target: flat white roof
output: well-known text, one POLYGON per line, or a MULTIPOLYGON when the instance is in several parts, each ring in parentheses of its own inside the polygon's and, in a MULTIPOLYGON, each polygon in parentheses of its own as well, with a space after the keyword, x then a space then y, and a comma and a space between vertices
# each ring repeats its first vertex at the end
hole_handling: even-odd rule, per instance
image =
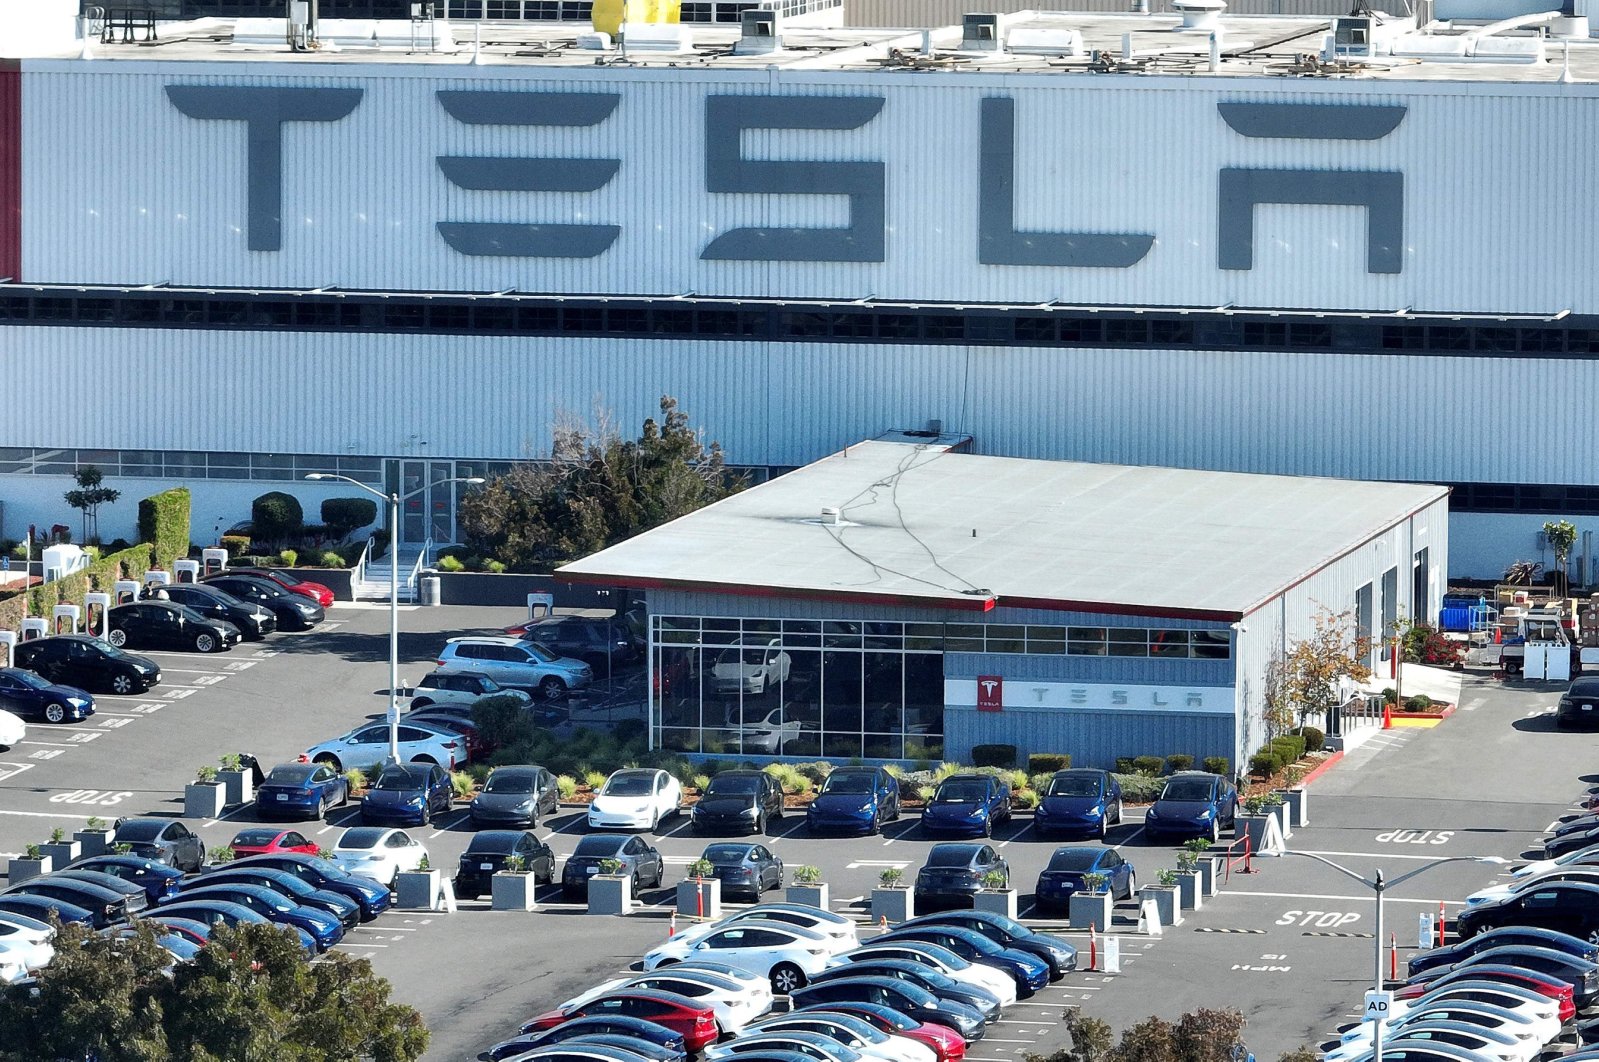
POLYGON ((1233 621, 1447 495, 1446 487, 982 456, 952 452, 946 446, 873 441, 862 443, 559 569, 558 575, 573 581, 984 611, 997 605, 1233 621), (840 509, 836 525, 823 507, 840 509))

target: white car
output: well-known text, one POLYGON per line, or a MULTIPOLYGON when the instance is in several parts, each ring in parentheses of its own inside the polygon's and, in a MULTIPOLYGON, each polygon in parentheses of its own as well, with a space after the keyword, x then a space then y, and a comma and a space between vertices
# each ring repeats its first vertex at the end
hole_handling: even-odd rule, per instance
MULTIPOLYGON (((1395 999, 1390 1006, 1390 1023, 1424 1008, 1450 1001, 1468 1000, 1492 1003, 1529 1016, 1545 1025, 1551 1021, 1557 1031, 1561 1026, 1558 1004, 1553 1000, 1525 987, 1504 982, 1481 979, 1465 979, 1437 989, 1415 999, 1395 999)), ((1359 1025, 1352 1025, 1344 1033, 1358 1032, 1359 1025)))
MULTIPOLYGON (((327 763, 341 773, 355 768, 371 774, 389 758, 389 725, 383 722, 365 725, 308 749, 304 755, 313 763, 327 763)), ((403 721, 398 726, 400 760, 408 762, 433 763, 450 770, 466 762, 467 753, 464 740, 460 734, 417 722, 403 721)))
POLYGON ((767 1018, 745 1030, 747 1035, 783 1032, 802 1032, 827 1036, 851 1048, 867 1058, 887 1062, 936 1062, 937 1056, 931 1047, 905 1036, 882 1031, 860 1018, 840 1012, 818 1011, 798 1011, 767 1018))
POLYGON ((1588 847, 1555 858, 1539 860, 1521 866, 1511 871, 1511 877, 1515 879, 1524 879, 1541 875, 1556 870, 1574 865, 1587 866, 1599 866, 1599 845, 1588 847))
MULTIPOLYGON (((1444 999, 1407 1011, 1403 1017, 1384 1022, 1384 1039, 1392 1039, 1400 1035, 1399 1031, 1418 1022, 1439 1021, 1459 1021, 1507 1032, 1518 1039, 1541 1047, 1559 1035, 1562 1025, 1554 1015, 1540 1014, 1528 1008, 1515 1008, 1474 1000, 1444 999)), ((1371 1043, 1374 1023, 1364 1022, 1342 1034, 1340 1046, 1371 1043)))
POLYGON ((691 942, 702 939, 717 929, 745 922, 757 921, 774 922, 796 926, 821 934, 828 939, 829 955, 837 955, 858 946, 856 926, 852 920, 832 912, 804 905, 781 902, 774 902, 755 905, 711 923, 692 926, 680 933, 676 939, 685 939, 691 942))
POLYGON ((792 1031, 774 1031, 759 1033, 748 1033, 729 1040, 707 1046, 702 1053, 706 1062, 735 1059, 742 1054, 767 1055, 775 1051, 794 1052, 824 1062, 861 1062, 862 1054, 834 1038, 816 1033, 792 1031))
POLYGON ((774 992, 785 994, 804 985, 810 976, 824 969, 833 945, 826 935, 794 925, 754 919, 721 926, 699 939, 673 938, 645 954, 643 961, 645 970, 653 970, 670 963, 703 956, 767 977, 774 992))
POLYGON ((682 784, 664 769, 623 769, 612 773, 589 806, 587 820, 590 828, 657 829, 661 821, 679 813, 683 797, 682 784))
MULTIPOLYGON (((1439 1020, 1391 1024, 1384 1036, 1384 1047, 1403 1041, 1428 1040, 1456 1047, 1486 1060, 1498 1059, 1502 1062, 1531 1062, 1542 1052, 1542 1044, 1519 1039, 1512 1033, 1460 1022, 1439 1020)), ((1343 1044, 1323 1056, 1324 1062, 1352 1062, 1359 1057, 1372 1055, 1372 1042, 1368 1040, 1343 1044)))
POLYGON ((1467 896, 1466 903, 1471 906, 1500 899, 1528 888, 1558 881, 1579 881, 1592 884, 1599 884, 1599 866, 1577 864, 1554 868, 1539 875, 1522 877, 1511 881, 1490 886, 1467 896))
POLYGON ((690 998, 712 1009, 719 1027, 725 1032, 736 1032, 771 1010, 773 997, 770 987, 760 982, 760 991, 750 991, 745 983, 703 969, 669 967, 605 982, 561 1004, 557 1009, 567 1013, 598 997, 622 988, 639 988, 670 992, 690 998))
POLYGON ((533 698, 525 692, 501 686, 485 674, 467 671, 455 672, 434 671, 423 677, 411 691, 411 699, 408 710, 417 710, 432 705, 460 705, 471 706, 481 699, 492 696, 507 697, 525 706, 532 706, 533 698))
POLYGON ((746 636, 742 648, 727 648, 718 655, 712 669, 712 682, 715 692, 720 695, 736 694, 759 695, 788 679, 791 667, 791 656, 781 649, 779 638, 768 639, 763 636, 746 636))
POLYGON ((38 970, 49 964, 55 953, 52 943, 54 932, 49 925, 23 915, 4 913, 0 915, 0 961, 16 962, 25 970, 38 970))
POLYGON ((782 754, 789 743, 808 735, 814 738, 819 727, 816 721, 795 719, 792 714, 794 708, 769 708, 753 703, 744 706, 742 711, 735 707, 729 710, 727 723, 746 753, 782 754))
POLYGON ((16 715, 6 711, 0 710, 0 751, 7 750, 21 741, 25 737, 26 728, 23 720, 16 715))
POLYGON ((401 829, 359 826, 346 829, 333 848, 331 861, 345 871, 373 879, 392 888, 399 872, 417 870, 428 854, 424 846, 401 829))
POLYGON ((904 941, 889 939, 877 939, 830 960, 829 967, 846 965, 850 962, 883 959, 910 961, 926 965, 959 982, 991 992, 998 998, 1002 1007, 1009 1007, 1018 1000, 1015 979, 1001 970, 987 965, 972 963, 943 947, 918 941, 904 941))

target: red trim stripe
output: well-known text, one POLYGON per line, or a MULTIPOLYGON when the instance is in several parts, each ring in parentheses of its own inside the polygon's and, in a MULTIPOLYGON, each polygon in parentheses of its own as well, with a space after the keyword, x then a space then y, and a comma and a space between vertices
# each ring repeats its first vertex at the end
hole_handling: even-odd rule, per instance
POLYGON ((22 213, 22 75, 20 65, 16 60, 0 60, 0 279, 9 278, 14 282, 21 280, 22 213))

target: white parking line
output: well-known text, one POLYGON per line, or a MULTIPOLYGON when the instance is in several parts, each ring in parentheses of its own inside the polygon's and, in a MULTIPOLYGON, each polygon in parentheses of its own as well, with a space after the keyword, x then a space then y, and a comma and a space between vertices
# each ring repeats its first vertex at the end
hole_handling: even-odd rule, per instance
POLYGON ((231 676, 234 672, 196 669, 183 669, 168 667, 163 667, 163 673, 174 673, 208 675, 216 675, 231 676))
POLYGON ((23 745, 33 745, 63 747, 68 748, 77 747, 82 743, 70 742, 55 742, 28 740, 21 740, 16 744, 23 745))
POLYGON ((340 941, 333 946, 338 947, 345 947, 357 949, 374 948, 386 948, 390 945, 356 942, 340 941))
POLYGON ((69 814, 47 813, 7 810, 0 810, 0 815, 23 817, 35 817, 82 820, 84 816, 80 814, 69 814))
POLYGON ((1137 838, 1144 833, 1144 827, 1140 826, 1130 835, 1127 838, 1115 845, 1111 846, 1112 849, 1118 850, 1130 844, 1137 838))
MULTIPOLYGON (((1294 849, 1305 854, 1309 854, 1335 857, 1339 856, 1378 859, 1395 859, 1429 861, 1437 859, 1437 855, 1416 855, 1385 853, 1352 852, 1323 850, 1308 850, 1294 849)), ((1479 856, 1461 856, 1465 859, 1480 858, 1479 856)))
POLYGON ((999 848, 1004 848, 1014 841, 1022 838, 1033 829, 1033 824, 1029 823, 1024 829, 1011 838, 1001 842, 996 846, 999 848))
MULTIPOLYGON (((1231 897, 1255 897, 1322 900, 1334 900, 1369 903, 1372 898, 1367 896, 1265 892, 1234 890, 1226 894, 1231 897)), ((1465 901, 1455 901, 1418 898, 1398 898, 1385 894, 1384 898, 1387 903, 1408 903, 1430 905, 1436 905, 1441 902, 1449 906, 1465 906, 1465 901)))
POLYGON ((463 811, 456 814, 452 820, 447 824, 441 826, 429 835, 429 839, 436 838, 448 831, 450 827, 462 821, 470 812, 463 811))

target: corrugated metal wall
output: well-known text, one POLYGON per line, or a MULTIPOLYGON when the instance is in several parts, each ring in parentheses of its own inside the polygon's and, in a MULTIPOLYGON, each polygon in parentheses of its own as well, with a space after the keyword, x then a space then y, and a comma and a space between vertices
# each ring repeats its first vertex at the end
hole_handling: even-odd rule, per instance
MULTIPOLYGON (((1010 13, 1041 9, 1038 4, 1022 0, 845 0, 845 25, 864 27, 907 28, 959 25, 966 12, 989 12, 1010 13)), ((1350 0, 1228 0, 1228 15, 1345 15, 1351 10, 1350 0)), ((1132 0, 1073 0, 1069 9, 1076 12, 1119 13, 1132 11, 1132 0)), ((1147 8, 1154 13, 1171 13, 1170 0, 1151 0, 1147 8)))
POLYGON ((952 757, 969 757, 971 746, 981 743, 1015 744, 1020 753, 1063 752, 1072 754, 1074 766, 1112 768, 1117 757, 1185 753, 1195 756, 1196 766, 1208 756, 1233 756, 1232 720, 1228 716, 1145 712, 1127 713, 1067 709, 1051 710, 1008 709, 1000 714, 950 706, 944 713, 946 754, 952 757))
POLYGON ((1570 207, 1592 199, 1594 84, 1025 74, 606 68, 472 67, 470 75, 441 76, 438 66, 361 65, 254 57, 247 63, 30 61, 25 66, 25 280, 301 288, 717 294, 989 303, 1075 303, 1549 312, 1599 312, 1599 213, 1570 207), (883 162, 886 173, 885 263, 706 262, 698 256, 716 235, 746 225, 839 226, 847 217, 844 197, 706 193, 706 95, 881 96, 882 113, 850 132, 750 130, 742 139, 749 158, 883 162), (1400 273, 1368 273, 1365 213, 1353 207, 1258 207, 1251 270, 1217 268, 1218 172, 1227 167, 1402 172, 1407 187, 1400 273), (283 128, 284 247, 275 253, 246 250, 243 123, 184 118, 164 94, 169 83, 359 87, 364 95, 352 115, 335 123, 289 122, 283 128), (1153 249, 1130 269, 981 265, 977 257, 981 101, 996 94, 1016 99, 1016 223, 1022 230, 1152 234, 1153 249), (467 126, 448 117, 434 96, 441 89, 606 91, 623 97, 613 116, 594 128, 467 126), (1397 129, 1377 140, 1249 139, 1226 126, 1218 102, 1394 104, 1407 109, 1397 129), (617 223, 623 231, 610 249, 592 259, 469 258, 451 251, 434 229, 443 221, 617 223), (620 158, 618 175, 595 193, 483 193, 454 188, 435 163, 438 155, 620 158), (93 114, 94 137, 62 137, 93 114), (117 158, 116 180, 105 180, 104 159, 117 158))

